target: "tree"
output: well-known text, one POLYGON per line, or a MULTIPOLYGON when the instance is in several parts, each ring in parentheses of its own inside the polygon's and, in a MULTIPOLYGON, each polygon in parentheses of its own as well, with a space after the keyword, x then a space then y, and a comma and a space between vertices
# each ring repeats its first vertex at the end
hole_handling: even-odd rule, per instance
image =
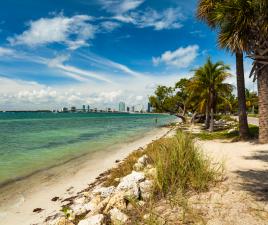
POLYGON ((218 4, 216 8, 215 18, 221 31, 219 35, 220 42, 226 42, 228 47, 233 45, 233 44, 238 42, 239 49, 244 50, 248 56, 254 60, 251 74, 254 78, 254 80, 258 79, 259 109, 259 143, 268 143, 268 40, 268 0, 225 0, 222 4, 218 4))
MULTIPOLYGON (((198 18, 204 21, 211 27, 215 29, 217 28, 221 30, 218 38, 219 46, 227 49, 234 53, 236 57, 237 88, 239 116, 239 130, 241 138, 246 139, 249 135, 248 123, 247 118, 246 108, 245 87, 244 73, 243 58, 243 53, 245 42, 244 37, 238 37, 234 35, 225 35, 231 30, 228 30, 228 26, 223 26, 223 22, 219 24, 219 17, 221 17, 223 12, 220 8, 227 1, 221 0, 200 0, 199 3, 197 13, 198 18)), ((228 16, 225 17, 226 22, 230 22, 228 16)), ((242 24, 238 24, 238 26, 242 26, 242 24)))
POLYGON ((226 96, 230 95, 232 91, 232 85, 223 82, 232 75, 227 72, 230 68, 222 62, 213 63, 209 57, 204 66, 199 67, 195 72, 194 77, 192 78, 188 88, 191 92, 193 97, 194 96, 198 95, 199 101, 198 103, 199 107, 198 107, 201 112, 204 111, 204 106, 205 108, 206 116, 206 120, 205 125, 207 129, 209 123, 209 130, 210 132, 214 131, 214 114, 216 110, 217 104, 220 100, 224 102, 228 102, 226 96))

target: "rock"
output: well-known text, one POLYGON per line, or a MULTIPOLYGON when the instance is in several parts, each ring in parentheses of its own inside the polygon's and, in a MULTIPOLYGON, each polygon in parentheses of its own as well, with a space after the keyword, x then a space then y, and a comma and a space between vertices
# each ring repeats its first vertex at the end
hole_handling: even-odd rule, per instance
POLYGON ((144 155, 138 159, 137 162, 144 165, 145 166, 146 166, 149 160, 149 157, 146 155, 144 155))
POLYGON ((54 225, 75 225, 73 223, 64 217, 60 217, 62 218, 57 219, 55 223, 52 224, 54 225))
POLYGON ((121 210, 126 209, 127 205, 127 201, 125 196, 125 192, 118 192, 112 196, 109 200, 109 202, 108 202, 104 211, 105 213, 109 213, 108 212, 110 209, 115 207, 121 210))
POLYGON ((149 199, 151 197, 151 193, 154 183, 153 185, 153 181, 149 180, 145 180, 145 181, 140 183, 139 185, 141 193, 141 198, 144 199, 149 199))
POLYGON ((111 220, 112 224, 122 224, 126 223, 128 219, 129 219, 127 215, 123 213, 118 209, 116 208, 114 208, 110 210, 110 212, 111 220))
POLYGON ((58 201, 59 199, 59 197, 54 197, 50 200, 53 201, 58 201))
POLYGON ((79 225, 102 225, 104 220, 104 215, 102 214, 96 214, 98 215, 91 216, 85 219, 80 221, 78 224, 79 225))
POLYGON ((86 202, 87 201, 87 197, 86 199, 84 196, 79 198, 74 199, 74 203, 77 204, 82 204, 86 202))
POLYGON ((156 168, 149 168, 151 169, 146 169, 146 171, 145 172, 148 177, 154 178, 158 175, 157 174, 156 168))
POLYGON ((145 155, 141 157, 137 160, 137 163, 135 163, 133 168, 136 170, 140 171, 141 170, 147 165, 149 158, 147 155, 145 155))
POLYGON ((145 180, 145 176, 144 173, 140 172, 132 171, 132 173, 122 178, 116 189, 116 191, 132 189, 134 185, 138 183, 139 182, 143 182, 141 181, 145 180))
POLYGON ((111 187, 99 187, 95 188, 92 192, 93 195, 99 195, 103 198, 109 197, 114 193, 115 187, 113 186, 109 186, 111 187))
POLYGON ((40 208, 35 208, 33 211, 33 212, 38 213, 42 212, 44 209, 40 208))

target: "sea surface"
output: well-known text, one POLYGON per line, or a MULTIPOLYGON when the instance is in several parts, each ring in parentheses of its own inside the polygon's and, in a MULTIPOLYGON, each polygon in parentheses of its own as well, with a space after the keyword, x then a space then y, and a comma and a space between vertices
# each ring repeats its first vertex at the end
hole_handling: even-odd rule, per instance
POLYGON ((137 114, 103 113, 69 113, 15 112, 4 112, 0 114, 0 186, 6 183, 31 174, 37 171, 61 164, 70 160, 95 151, 101 151, 116 144, 133 141, 143 136, 148 132, 160 126, 165 125, 175 120, 174 116, 159 114, 137 114))

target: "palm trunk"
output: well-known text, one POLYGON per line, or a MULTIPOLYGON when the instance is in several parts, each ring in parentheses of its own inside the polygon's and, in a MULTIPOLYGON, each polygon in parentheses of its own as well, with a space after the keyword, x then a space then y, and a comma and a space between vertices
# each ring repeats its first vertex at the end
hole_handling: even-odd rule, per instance
POLYGON ((210 118, 209 111, 209 104, 207 101, 206 106, 206 112, 205 125, 205 129, 208 129, 209 127, 210 118))
POLYGON ((265 66, 260 72, 259 70, 258 79, 258 84, 259 102, 259 142, 262 143, 268 143, 268 66, 265 66))
POLYGON ((246 106, 245 87, 244 73, 243 58, 243 53, 241 52, 236 52, 236 59, 237 85, 238 106, 239 124, 239 129, 240 137, 243 139, 247 139, 249 136, 249 131, 247 117, 246 106))
POLYGON ((213 132, 214 130, 214 93, 213 95, 214 91, 213 90, 211 94, 210 107, 210 121, 209 132, 213 132))

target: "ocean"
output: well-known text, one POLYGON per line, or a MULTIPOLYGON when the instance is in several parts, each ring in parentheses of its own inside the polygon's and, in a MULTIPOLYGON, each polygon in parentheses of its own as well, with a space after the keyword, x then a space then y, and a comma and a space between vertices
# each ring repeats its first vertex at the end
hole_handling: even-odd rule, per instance
POLYGON ((59 165, 75 158, 97 151, 101 151, 117 144, 133 141, 143 136, 150 131, 175 120, 174 116, 159 114, 135 114, 113 113, 53 113, 31 112, 4 112, 0 114, 0 186, 6 183, 50 167, 59 165))

